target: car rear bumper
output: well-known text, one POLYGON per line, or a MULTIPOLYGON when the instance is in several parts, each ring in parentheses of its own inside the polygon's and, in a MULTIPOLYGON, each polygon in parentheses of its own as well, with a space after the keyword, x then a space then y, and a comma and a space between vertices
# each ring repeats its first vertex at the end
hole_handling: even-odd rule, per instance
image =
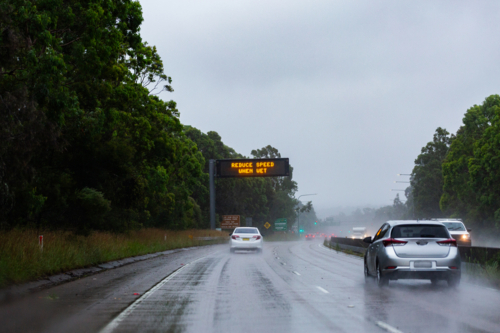
POLYGON ((461 272, 461 260, 459 250, 455 247, 451 247, 447 256, 442 258, 426 258, 422 257, 404 258, 397 256, 393 249, 387 248, 387 252, 383 252, 384 256, 379 256, 379 262, 382 269, 382 275, 390 278, 391 279, 429 279, 433 278, 442 279, 446 279, 453 276, 460 276, 461 272), (427 267, 417 266, 422 263, 425 262, 430 265, 427 267), (388 269, 388 267, 396 267, 394 268, 388 269))
POLYGON ((453 277, 457 278, 461 276, 461 272, 460 269, 441 268, 435 269, 417 269, 401 268, 399 267, 395 269, 386 269, 382 270, 382 276, 389 278, 390 280, 405 279, 432 279, 445 280, 453 277))
POLYGON ((231 241, 230 245, 231 249, 243 249, 247 250, 256 249, 261 249, 262 247, 262 241, 247 241, 231 240, 231 241))

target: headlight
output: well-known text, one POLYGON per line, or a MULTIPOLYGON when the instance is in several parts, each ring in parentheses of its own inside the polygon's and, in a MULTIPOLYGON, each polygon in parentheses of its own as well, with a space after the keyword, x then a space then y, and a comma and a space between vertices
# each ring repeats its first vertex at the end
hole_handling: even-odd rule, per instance
POLYGON ((462 234, 462 239, 468 239, 470 236, 466 234, 464 234, 463 236, 462 234))

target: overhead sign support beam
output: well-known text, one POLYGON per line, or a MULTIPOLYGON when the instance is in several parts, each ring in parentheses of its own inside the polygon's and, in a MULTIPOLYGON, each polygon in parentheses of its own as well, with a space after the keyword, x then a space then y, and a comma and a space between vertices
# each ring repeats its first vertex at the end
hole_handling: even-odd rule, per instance
POLYGON ((214 177, 225 178, 267 177, 290 176, 289 159, 287 158, 270 158, 266 159, 237 159, 209 160, 209 183, 210 205, 210 225, 212 230, 216 229, 215 212, 215 181, 214 177))
POLYGON ((209 162, 209 184, 210 206, 210 220, 211 230, 215 230, 216 226, 215 215, 215 183, 214 179, 215 173, 215 168, 216 160, 210 159, 209 162))

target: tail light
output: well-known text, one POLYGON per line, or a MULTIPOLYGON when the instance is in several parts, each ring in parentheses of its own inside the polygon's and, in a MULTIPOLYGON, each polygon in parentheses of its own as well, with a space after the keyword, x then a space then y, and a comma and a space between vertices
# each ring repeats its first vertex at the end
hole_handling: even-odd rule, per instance
POLYGON ((313 238, 315 238, 315 235, 313 235, 313 238))
POLYGON ((304 236, 307 238, 308 236, 309 235, 304 236))
POLYGON ((237 235, 232 235, 232 239, 236 239, 235 240, 238 238, 241 238, 237 235))
POLYGON ((459 269, 455 266, 451 266, 448 268, 453 269, 459 269))
POLYGON ((386 269, 396 269, 397 266, 387 266, 386 269))
POLYGON ((259 235, 255 236, 252 237, 257 239, 256 240, 262 239, 261 238, 261 236, 259 235))
POLYGON ((398 240, 396 239, 390 238, 388 239, 382 241, 382 242, 385 248, 386 247, 391 245, 396 246, 403 246, 408 243, 407 242, 407 241, 398 240))
POLYGON ((455 239, 451 238, 446 240, 436 242, 438 245, 443 246, 457 247, 457 243, 455 239))

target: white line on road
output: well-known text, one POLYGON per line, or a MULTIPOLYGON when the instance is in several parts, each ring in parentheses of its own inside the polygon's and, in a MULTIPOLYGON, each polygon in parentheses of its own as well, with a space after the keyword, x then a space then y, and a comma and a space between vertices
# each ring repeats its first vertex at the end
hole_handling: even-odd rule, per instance
POLYGON ((286 265, 286 263, 282 262, 281 263, 282 265, 286 265))
POLYGON ((319 286, 316 286, 316 288, 320 290, 322 292, 326 294, 329 294, 329 292, 323 288, 319 286))
POLYGON ((203 257, 186 264, 169 275, 152 288, 149 290, 135 301, 128 307, 123 311, 112 321, 101 330, 100 333, 109 333, 113 332, 113 330, 117 328, 119 324, 139 306, 141 302, 145 300, 156 291, 168 282, 185 268, 189 265, 195 262, 204 258, 203 257))
POLYGON ((300 276, 301 274, 295 271, 293 271, 291 272, 297 275, 300 276))
POLYGON ((377 321, 376 324, 380 327, 391 333, 403 333, 403 332, 381 321, 377 321))

